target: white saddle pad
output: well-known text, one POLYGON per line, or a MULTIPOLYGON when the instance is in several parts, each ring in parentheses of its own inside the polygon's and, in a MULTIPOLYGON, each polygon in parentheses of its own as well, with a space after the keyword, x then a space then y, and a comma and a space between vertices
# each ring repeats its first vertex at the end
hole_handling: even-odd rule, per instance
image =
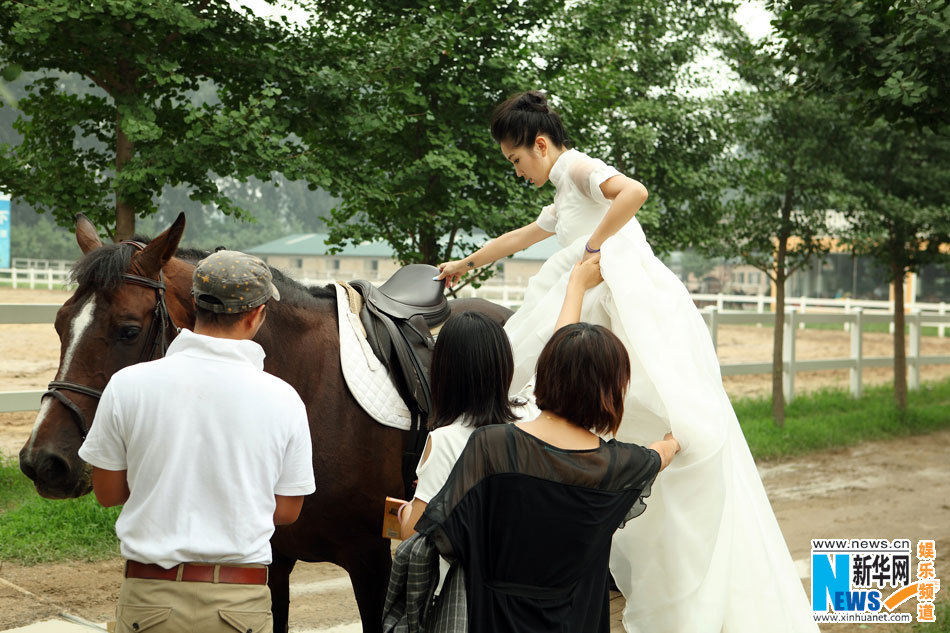
POLYGON ((405 430, 410 430, 411 418, 409 410, 400 396, 391 375, 374 354, 366 338, 358 315, 351 312, 346 290, 339 284, 334 284, 337 296, 341 364, 345 381, 350 391, 363 410, 376 421, 384 425, 405 430))

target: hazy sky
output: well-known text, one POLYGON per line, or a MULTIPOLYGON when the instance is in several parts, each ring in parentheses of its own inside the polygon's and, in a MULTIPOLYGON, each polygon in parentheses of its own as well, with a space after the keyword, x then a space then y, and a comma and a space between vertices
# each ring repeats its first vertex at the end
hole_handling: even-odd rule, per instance
MULTIPOLYGON (((765 10, 762 1, 751 0, 741 3, 736 13, 736 19, 744 27, 751 37, 759 39, 769 34, 771 27, 769 23, 771 15, 765 10)), ((308 12, 298 7, 276 7, 261 0, 231 0, 232 6, 246 6, 251 8, 256 14, 264 16, 272 16, 284 14, 294 22, 306 21, 308 12)))

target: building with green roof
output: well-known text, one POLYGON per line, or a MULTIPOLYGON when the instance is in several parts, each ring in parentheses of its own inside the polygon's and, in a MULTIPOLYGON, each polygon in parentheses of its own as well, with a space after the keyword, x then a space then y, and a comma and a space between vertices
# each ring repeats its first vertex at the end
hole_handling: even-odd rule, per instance
MULTIPOLYGON (((348 280, 355 279, 386 280, 398 267, 393 249, 383 241, 376 241, 344 246, 339 252, 331 254, 326 243, 329 236, 325 233, 306 233, 289 235, 246 250, 299 280, 348 280)), ((556 239, 552 237, 496 264, 495 282, 522 286, 538 271, 545 260, 559 249, 556 239)))

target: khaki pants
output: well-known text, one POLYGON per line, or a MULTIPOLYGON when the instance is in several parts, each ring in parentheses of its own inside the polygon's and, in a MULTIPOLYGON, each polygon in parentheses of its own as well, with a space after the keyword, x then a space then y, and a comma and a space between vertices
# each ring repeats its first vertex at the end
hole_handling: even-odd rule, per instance
POLYGON ((121 587, 117 610, 116 633, 236 633, 273 633, 270 593, 267 585, 226 584, 126 578, 121 587))

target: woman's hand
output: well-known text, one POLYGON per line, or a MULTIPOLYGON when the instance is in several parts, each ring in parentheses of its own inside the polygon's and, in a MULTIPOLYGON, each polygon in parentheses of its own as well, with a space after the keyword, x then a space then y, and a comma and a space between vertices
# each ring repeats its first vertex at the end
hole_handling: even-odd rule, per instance
POLYGON ((679 443, 670 431, 665 435, 663 440, 652 443, 649 448, 655 450, 659 455, 661 459, 660 471, 664 470, 671 462, 676 454, 680 451, 681 448, 679 443))
POLYGON ((568 285, 583 289, 585 291, 597 285, 603 281, 600 268, 600 253, 591 254, 589 258, 585 257, 581 262, 575 264, 569 279, 568 285))
POLYGON ((474 264, 469 257, 465 259, 446 262, 439 264, 440 274, 434 279, 439 280, 445 280, 447 286, 453 286, 469 271, 475 269, 474 264))
POLYGON ((682 449, 678 441, 672 434, 673 433, 669 432, 664 436, 664 440, 673 442, 675 447, 675 453, 677 453, 682 449))
POLYGON ((576 323, 580 320, 584 294, 588 290, 603 281, 600 271, 600 258, 598 253, 594 258, 575 264, 571 272, 566 289, 565 298, 555 327, 555 331, 566 325, 576 323))

